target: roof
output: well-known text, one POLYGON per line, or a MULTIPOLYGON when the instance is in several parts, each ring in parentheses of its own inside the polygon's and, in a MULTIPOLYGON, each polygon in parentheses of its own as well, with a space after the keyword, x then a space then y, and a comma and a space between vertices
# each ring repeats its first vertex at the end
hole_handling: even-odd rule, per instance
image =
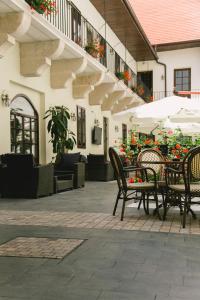
POLYGON ((184 42, 189 41, 195 41, 200 40, 200 0, 128 0, 139 20, 152 45, 168 44, 184 42))

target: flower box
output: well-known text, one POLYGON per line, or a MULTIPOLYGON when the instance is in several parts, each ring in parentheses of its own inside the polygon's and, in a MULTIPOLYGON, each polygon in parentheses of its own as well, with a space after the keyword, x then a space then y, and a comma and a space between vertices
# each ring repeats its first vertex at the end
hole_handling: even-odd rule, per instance
POLYGON ((49 14, 55 12, 56 12, 56 2, 51 0, 24 0, 30 5, 31 9, 32 9, 36 11, 40 14, 45 14, 43 13, 49 14))

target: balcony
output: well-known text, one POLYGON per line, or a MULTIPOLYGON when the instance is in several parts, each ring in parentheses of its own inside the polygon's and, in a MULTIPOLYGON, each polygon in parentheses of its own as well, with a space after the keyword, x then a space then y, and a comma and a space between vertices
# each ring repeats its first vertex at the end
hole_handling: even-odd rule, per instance
MULTIPOLYGON (((142 98, 147 102, 147 98, 141 97, 138 91, 137 84, 137 77, 130 65, 122 58, 96 29, 86 20, 72 3, 66 0, 56 0, 58 12, 47 15, 42 15, 30 7, 25 0, 1 0, 0 3, 0 33, 2 37, 0 44, 0 57, 4 57, 9 49, 15 46, 16 42, 21 46, 17 48, 20 59, 20 80, 22 84, 25 77, 38 77, 42 76, 45 70, 50 69, 50 87, 53 89, 63 89, 69 86, 72 87, 72 94, 74 99, 88 99, 90 105, 101 105, 102 111, 109 111, 113 112, 143 104, 142 98), (91 45, 95 43, 98 45, 98 51, 92 51, 91 45)), ((32 81, 30 87, 38 89, 36 82, 32 81)), ((125 54, 128 50, 124 47, 125 54)), ((45 92, 41 87, 40 92, 45 92)))
MULTIPOLYGON (((112 73, 128 87, 146 102, 150 102, 152 98, 151 97, 151 92, 146 88, 145 88, 145 95, 141 95, 140 91, 137 86, 137 76, 135 73, 106 40, 82 15, 78 9, 70 2, 66 0, 56 0, 56 7, 58 8, 57 12, 54 12, 48 15, 43 15, 46 20, 47 20, 68 38, 72 40, 87 52, 91 56, 105 67, 112 73)), ((145 87, 145 85, 141 81, 139 85, 145 87)))

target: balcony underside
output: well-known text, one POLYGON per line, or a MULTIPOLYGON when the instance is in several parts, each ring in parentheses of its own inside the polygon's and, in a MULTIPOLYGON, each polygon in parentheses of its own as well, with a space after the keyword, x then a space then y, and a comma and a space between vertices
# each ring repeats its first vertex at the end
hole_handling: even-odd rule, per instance
MULTIPOLYGON (((111 110, 119 98, 113 99, 114 93, 123 94, 120 98, 121 104, 124 98, 130 97, 132 103, 138 104, 138 96, 111 72, 98 61, 91 56, 83 49, 66 36, 35 11, 31 11, 30 7, 22 0, 9 0, 2 0, 0 4, 0 57, 6 55, 7 50, 15 45, 15 41, 20 44, 20 71, 22 76, 29 77, 36 77, 41 76, 46 69, 50 67, 50 86, 54 89, 66 88, 68 84, 72 84, 74 99, 80 99, 88 97, 90 105, 99 105, 106 110, 111 110)), ((119 109, 124 110, 126 106, 121 105, 119 109)), ((142 98, 139 103, 142 104, 142 98)))
POLYGON ((90 0, 95 7, 106 21, 111 28, 116 34, 123 44, 124 44, 136 61, 153 60, 157 57, 155 52, 148 41, 146 36, 137 20, 137 19, 132 10, 131 11, 126 1, 114 0, 105 1, 99 0, 90 0))

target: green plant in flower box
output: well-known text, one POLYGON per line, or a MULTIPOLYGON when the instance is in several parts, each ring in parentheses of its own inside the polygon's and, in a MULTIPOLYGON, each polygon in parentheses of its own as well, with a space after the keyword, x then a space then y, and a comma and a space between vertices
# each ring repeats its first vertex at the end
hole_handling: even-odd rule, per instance
POLYGON ((48 0, 26 0, 26 1, 30 6, 30 7, 38 12, 38 13, 43 14, 45 13, 48 14, 55 12, 56 12, 56 1, 48 0))
POLYGON ((101 45, 98 40, 93 40, 95 41, 90 42, 86 45, 84 49, 92 56, 95 58, 102 58, 104 55, 104 45, 101 45))

